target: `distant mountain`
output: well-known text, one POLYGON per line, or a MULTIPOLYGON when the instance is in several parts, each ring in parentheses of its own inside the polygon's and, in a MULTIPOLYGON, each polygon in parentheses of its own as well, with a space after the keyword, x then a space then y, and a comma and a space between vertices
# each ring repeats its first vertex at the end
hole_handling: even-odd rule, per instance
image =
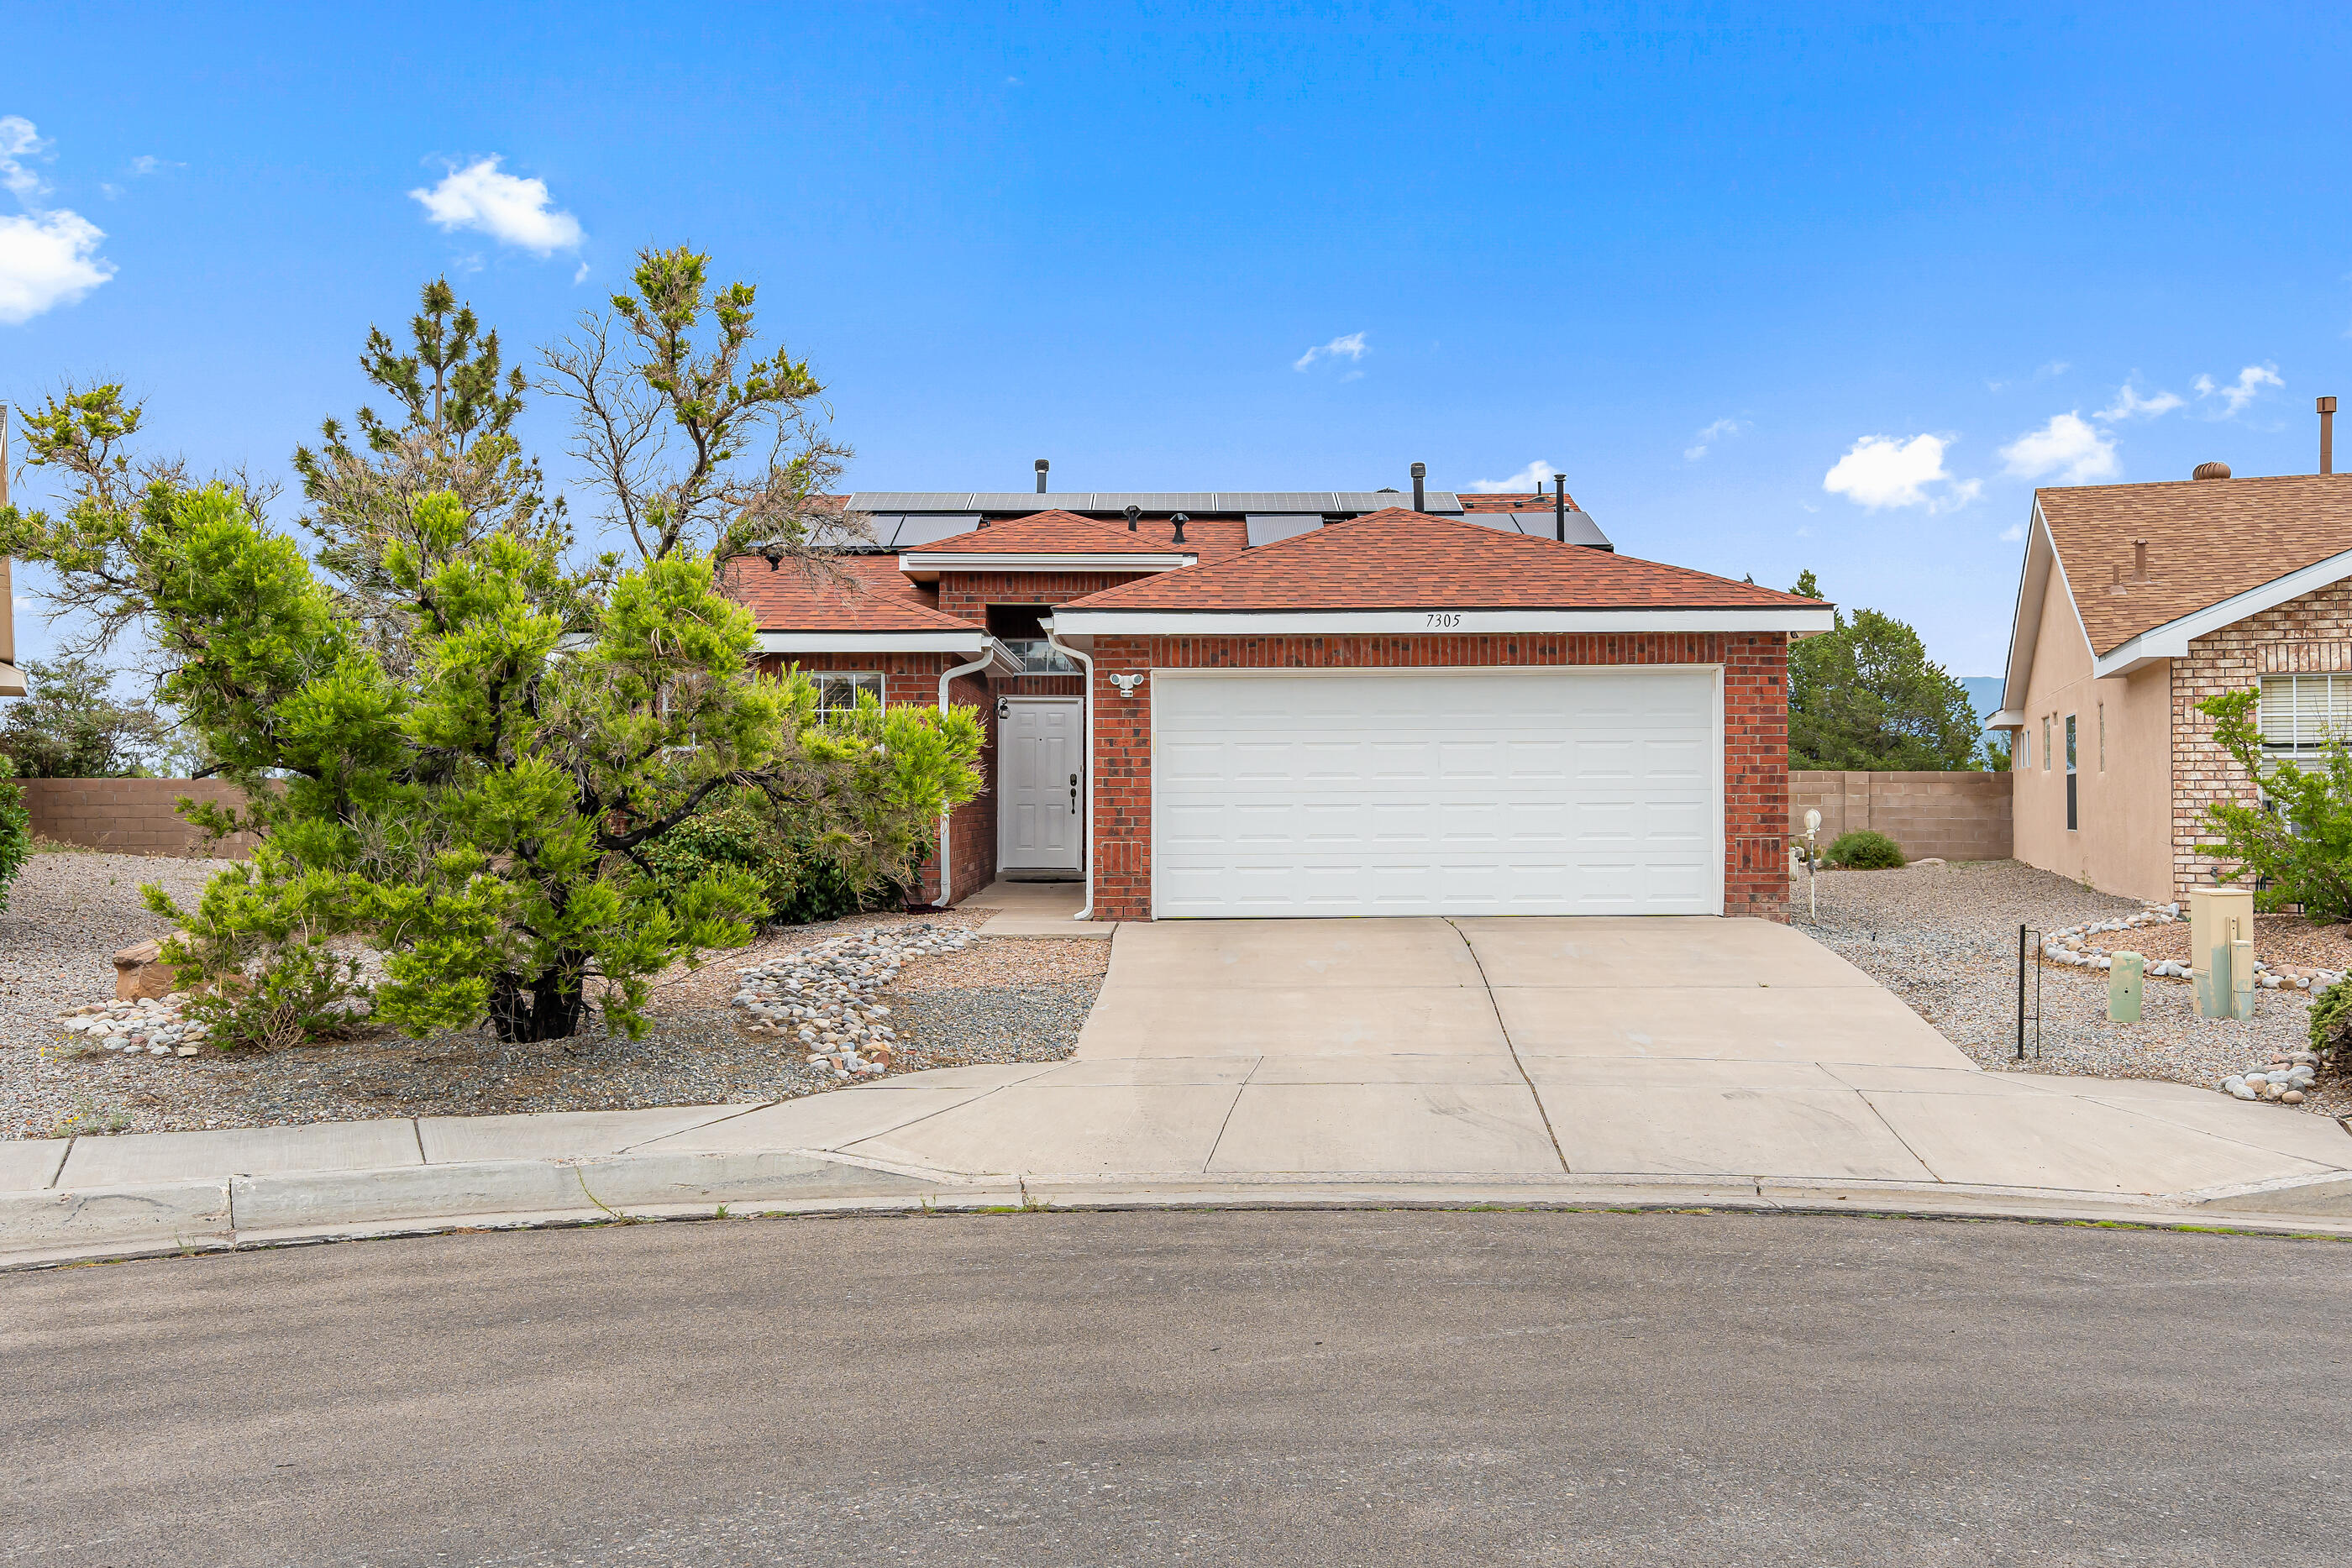
POLYGON ((2000 709, 2005 680, 2003 675, 1979 675, 1957 677, 1968 693, 1980 722, 1989 718, 2000 709))

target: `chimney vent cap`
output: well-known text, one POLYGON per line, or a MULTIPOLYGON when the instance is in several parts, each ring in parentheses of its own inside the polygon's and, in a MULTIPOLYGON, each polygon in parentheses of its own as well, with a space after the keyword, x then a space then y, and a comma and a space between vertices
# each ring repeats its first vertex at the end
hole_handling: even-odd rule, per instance
POLYGON ((2192 473, 2192 478, 2197 480, 2218 479, 2229 479, 2231 476, 2231 469, 2226 462, 2211 461, 2199 465, 2192 473))

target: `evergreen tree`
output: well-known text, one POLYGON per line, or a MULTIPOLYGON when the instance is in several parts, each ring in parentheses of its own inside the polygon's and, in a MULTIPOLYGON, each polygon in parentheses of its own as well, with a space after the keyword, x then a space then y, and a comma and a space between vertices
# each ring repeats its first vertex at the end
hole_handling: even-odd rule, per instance
MULTIPOLYGON (((1908 624, 1866 608, 1849 617, 1836 610, 1834 631, 1794 641, 1790 647, 1790 767, 1796 769, 1923 771, 1973 769, 1981 767, 1980 727, 1964 685, 1927 657, 1922 641, 1908 624)), ((1791 591, 1807 598, 1822 598, 1813 572, 1803 571, 1791 591)))
POLYGON ((405 353, 381 329, 371 327, 360 364, 363 376, 394 401, 391 419, 362 405, 349 429, 332 417, 321 423, 322 446, 299 448, 292 458, 308 506, 300 523, 320 543, 315 559, 333 579, 332 591, 372 645, 395 664, 404 661, 411 630, 402 596, 383 563, 394 542, 415 547, 408 531, 420 497, 446 492, 457 496, 465 511, 464 536, 469 544, 499 533, 562 554, 572 542, 562 498, 548 500, 538 460, 526 456, 511 429, 529 385, 520 371, 504 366, 499 334, 484 331, 470 307, 459 303, 445 277, 425 284, 405 353))

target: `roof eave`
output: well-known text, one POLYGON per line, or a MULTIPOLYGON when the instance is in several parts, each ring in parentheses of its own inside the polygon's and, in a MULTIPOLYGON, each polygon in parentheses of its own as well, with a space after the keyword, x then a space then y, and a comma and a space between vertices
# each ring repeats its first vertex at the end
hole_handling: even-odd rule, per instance
POLYGON ((1193 552, 938 552, 918 551, 899 555, 898 569, 912 580, 935 580, 943 571, 979 570, 1041 573, 1063 571, 1092 571, 1120 570, 1147 573, 1171 570, 1197 564, 1200 558, 1193 552))
POLYGON ((1087 608, 1082 603, 1055 607, 1053 623, 1061 635, 1389 634, 1615 633, 1646 632, 1736 632, 1811 634, 1834 629, 1833 610, 1772 606, 1716 607, 1649 607, 1554 609, 1528 608, 1372 610, 1087 608))
POLYGON ((860 631, 845 629, 807 629, 785 631, 762 631, 757 633, 757 651, 761 653, 930 653, 978 654, 993 640, 976 624, 968 629, 860 631))
POLYGON ((2145 631, 2094 659, 2094 674, 2098 678, 2126 674, 2165 659, 2187 657, 2191 641, 2352 577, 2352 549, 2319 560, 2184 616, 2145 631))

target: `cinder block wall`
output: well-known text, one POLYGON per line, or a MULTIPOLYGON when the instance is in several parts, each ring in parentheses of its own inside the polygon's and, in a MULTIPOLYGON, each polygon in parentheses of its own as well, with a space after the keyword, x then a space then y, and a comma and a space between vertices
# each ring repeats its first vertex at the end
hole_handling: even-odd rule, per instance
POLYGON ((31 779, 19 781, 36 836, 117 852, 156 855, 197 854, 242 859, 251 853, 255 840, 243 833, 208 846, 200 834, 175 813, 174 801, 181 797, 241 806, 246 797, 236 786, 222 781, 163 779, 31 779))
POLYGON ((1791 771, 1790 775, 1790 833, 1801 833, 1805 810, 1817 808, 1823 817, 1819 841, 1825 846, 1844 831, 1868 829, 1893 838, 1909 859, 1992 860, 2012 856, 2012 776, 2005 772, 1885 772, 1791 771))

